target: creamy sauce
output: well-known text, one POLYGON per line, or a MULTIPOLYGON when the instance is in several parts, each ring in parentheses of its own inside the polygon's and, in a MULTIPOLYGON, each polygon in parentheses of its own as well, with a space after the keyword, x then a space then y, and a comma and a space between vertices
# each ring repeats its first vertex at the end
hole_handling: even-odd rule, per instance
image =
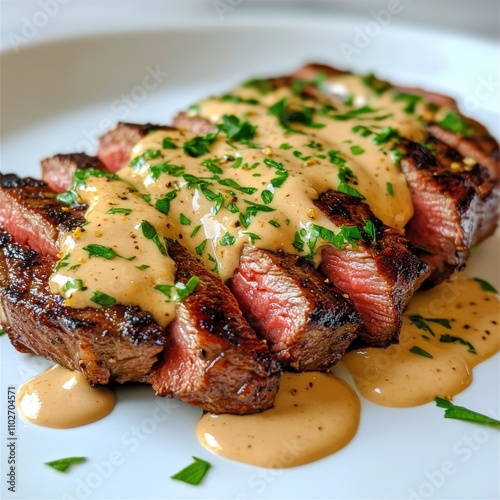
POLYGON ((332 454, 346 445, 355 435, 359 422, 360 402, 354 391, 344 382, 332 376, 318 373, 307 372, 298 374, 285 373, 273 408, 260 414, 241 416, 224 414, 218 415, 207 413, 199 421, 196 432, 201 444, 216 454, 241 462, 263 467, 278 468, 287 468, 311 462, 332 454))
POLYGON ((324 94, 318 101, 300 97, 289 88, 280 88, 262 93, 256 88, 243 86, 224 96, 207 99, 197 104, 199 116, 209 120, 219 127, 218 134, 201 137, 186 131, 159 131, 147 135, 133 148, 130 164, 118 172, 119 181, 91 177, 76 189, 80 198, 89 205, 85 231, 68 236, 61 254, 62 259, 51 281, 52 290, 61 293, 72 307, 96 307, 113 303, 138 305, 153 314, 160 324, 165 325, 174 317, 175 300, 165 300, 157 285, 174 290, 173 262, 166 256, 155 256, 154 243, 138 230, 141 219, 152 223, 163 245, 166 237, 178 241, 202 259, 207 267, 226 281, 234 274, 244 244, 306 256, 319 266, 322 246, 353 247, 362 236, 361 229, 355 234, 331 222, 313 203, 319 194, 331 189, 350 193, 366 200, 376 215, 388 225, 402 229, 413 214, 410 192, 398 164, 398 135, 419 141, 424 137, 424 127, 417 117, 430 118, 429 106, 420 98, 409 107, 394 88, 379 94, 357 76, 345 75, 324 81, 324 94), (84 247, 89 245, 105 245, 118 254, 118 258, 89 257, 84 247), (132 209, 129 215, 108 213, 109 206, 132 209), (133 185, 139 192, 127 194, 126 204, 121 194, 133 185), (91 300, 97 290, 102 301, 91 300))
POLYGON ((87 424, 103 418, 111 412, 115 405, 115 396, 112 390, 102 387, 92 388, 81 373, 75 371, 71 371, 56 365, 50 369, 30 379, 19 388, 17 396, 17 407, 22 418, 33 424, 54 428, 71 428, 87 424))
POLYGON ((89 206, 86 215, 86 225, 67 235, 61 245, 62 258, 50 280, 51 291, 63 295, 68 306, 82 307, 119 304, 136 305, 152 313, 159 324, 165 326, 172 320, 175 314, 175 302, 155 287, 172 286, 175 275, 175 263, 167 254, 164 239, 168 218, 156 210, 124 181, 100 177, 90 177, 79 190, 80 199, 89 206), (143 232, 150 227, 143 224, 149 224, 158 235, 158 239, 148 239, 143 232))
POLYGON ((428 291, 416 292, 403 318, 403 325, 399 344, 384 349, 368 348, 348 353, 342 360, 352 374, 359 390, 364 397, 380 405, 396 407, 406 407, 419 405, 432 401, 436 396, 450 398, 469 386, 472 380, 472 368, 499 351, 500 336, 499 325, 499 301, 495 294, 481 290, 477 282, 461 277, 455 281, 442 284, 428 291), (422 350, 433 358, 418 354, 422 350), (425 330, 422 320, 434 335, 425 330), (450 343, 450 337, 462 339, 450 343), (447 320, 449 325, 443 326, 443 320, 447 320), (427 318, 441 321, 429 321, 427 318))

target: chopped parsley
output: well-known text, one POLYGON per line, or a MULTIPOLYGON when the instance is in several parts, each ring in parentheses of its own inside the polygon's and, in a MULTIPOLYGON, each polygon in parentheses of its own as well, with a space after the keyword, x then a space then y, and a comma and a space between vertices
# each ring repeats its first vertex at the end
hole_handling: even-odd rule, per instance
POLYGON ((129 215, 132 211, 131 209, 127 208, 117 207, 115 207, 110 209, 105 213, 108 214, 116 214, 129 215))
POLYGON ((380 133, 376 134, 372 141, 374 144, 379 145, 384 144, 390 141, 400 139, 399 134, 397 130, 391 127, 385 127, 380 133))
POLYGON ((279 146, 280 149, 287 150, 292 149, 293 146, 287 143, 284 143, 279 146))
POLYGON ((98 257, 103 258, 107 260, 111 260, 117 257, 122 258, 126 260, 134 260, 135 257, 126 258, 121 256, 115 252, 112 248, 106 246, 95 244, 89 244, 82 249, 89 253, 89 258, 94 257, 98 257))
POLYGON ((234 94, 226 94, 222 96, 221 95, 220 100, 221 102, 225 102, 240 103, 244 104, 255 105, 259 104, 259 101, 253 98, 250 98, 246 99, 234 94))
POLYGON ((184 141, 183 149, 185 153, 192 157, 197 157, 210 153, 209 147, 214 143, 218 136, 218 132, 213 132, 203 136, 197 136, 185 142, 184 141))
POLYGON ((178 147, 169 137, 165 137, 162 141, 162 147, 165 149, 177 149, 178 147))
POLYGON ((4 335, 6 333, 3 327, 0 326, 0 336, 4 335))
POLYGON ((497 289, 492 285, 488 282, 482 279, 478 278, 473 278, 473 281, 477 282, 480 286, 482 290, 487 292, 498 293, 497 289))
POLYGON ((147 221, 143 220, 140 224, 141 229, 144 236, 148 239, 153 241, 162 255, 167 255, 166 249, 164 245, 161 241, 159 236, 155 228, 147 221))
POLYGON ((338 121, 346 121, 360 116, 361 115, 374 113, 378 111, 367 104, 363 106, 350 110, 345 113, 341 114, 333 115, 332 118, 338 121))
POLYGON ((185 225, 186 226, 191 224, 191 220, 183 214, 180 214, 180 221, 181 225, 185 225))
POLYGON ((66 458, 58 459, 53 461, 45 462, 45 464, 53 468, 58 471, 62 472, 66 472, 71 465, 84 462, 88 459, 85 457, 68 457, 66 458))
POLYGON ((429 353, 423 349, 417 346, 413 346, 413 347, 409 349, 409 352, 425 357, 432 359, 434 359, 433 358, 432 354, 429 353))
POLYGON ((406 93, 400 92, 402 93, 396 93, 393 98, 393 102, 401 102, 405 103, 404 111, 408 114, 412 114, 415 112, 416 104, 423 99, 418 95, 406 93))
POLYGON ((82 291, 85 289, 83 281, 81 279, 77 279, 69 278, 64 284, 61 288, 61 293, 65 298, 69 298, 73 293, 78 291, 82 291))
POLYGON ((81 187, 86 185, 86 181, 91 177, 103 177, 113 179, 120 179, 117 175, 112 173, 95 169, 89 169, 85 170, 79 170, 75 171, 72 184, 69 190, 63 193, 57 195, 56 199, 61 202, 68 205, 72 205, 77 203, 79 198, 77 190, 81 187))
POLYGON ((460 134, 466 137, 471 137, 473 128, 471 124, 467 123, 457 112, 453 111, 449 111, 443 119, 437 122, 440 127, 444 129, 455 133, 460 134))
POLYGON ((178 190, 174 190, 167 193, 163 196, 164 197, 157 200, 156 200, 155 204, 155 208, 160 212, 166 215, 168 215, 170 210, 170 201, 172 201, 177 195, 178 190))
POLYGON ((350 147, 351 153, 354 155, 360 155, 364 153, 365 151, 362 147, 357 145, 354 145, 350 147))
POLYGON ((472 354, 477 354, 477 353, 473 345, 469 342, 460 337, 454 336, 447 334, 445 335, 441 335, 439 340, 443 343, 457 343, 467 347, 468 352, 472 354))
POLYGON ((260 94, 265 95, 273 90, 273 86, 270 80, 266 79, 252 79, 243 83, 243 87, 252 88, 256 89, 260 94))
POLYGON ((435 323, 440 325, 447 329, 451 329, 451 325, 448 319, 438 318, 425 318, 418 314, 413 314, 408 316, 411 323, 417 327, 417 328, 430 334, 434 337, 436 335, 428 323, 435 323))
POLYGON ((193 293, 200 281, 199 277, 195 276, 191 276, 191 277, 186 284, 179 282, 174 285, 156 285, 154 288, 162 293, 170 300, 181 301, 193 293), (177 292, 173 298, 173 291, 177 292))
POLYGON ((371 73, 361 77, 361 81, 368 87, 373 90, 376 94, 380 95, 387 91, 392 86, 389 82, 382 80, 378 78, 372 73, 371 73))
POLYGON ((371 239, 372 244, 376 244, 376 229, 375 225, 371 220, 367 219, 363 219, 364 225, 362 228, 363 230, 371 239))
POLYGON ((233 245, 236 241, 236 240, 235 236, 231 235, 230 233, 226 232, 223 236, 220 241, 221 246, 228 246, 233 245))
POLYGON ((95 292, 94 292, 90 299, 93 302, 104 307, 110 307, 115 305, 116 303, 116 299, 102 292, 98 291, 97 291, 95 292))
POLYGON ((171 476, 172 479, 178 480, 186 483, 192 485, 199 485, 212 465, 210 463, 197 457, 193 456, 194 462, 189 465, 177 473, 171 476))
POLYGON ((316 113, 316 109, 308 106, 303 106, 299 109, 288 109, 288 98, 286 97, 269 107, 269 113, 277 118, 280 125, 286 133, 302 133, 301 131, 291 128, 291 123, 296 123, 313 128, 323 128, 325 125, 321 123, 314 122, 314 114, 316 113))
POLYGON ((387 182, 386 185, 386 190, 389 195, 389 196, 393 197, 394 195, 394 188, 392 183, 391 182, 387 182))
POLYGON ((446 399, 438 397, 435 397, 436 406, 445 409, 444 416, 445 418, 458 419, 496 427, 500 427, 500 420, 495 419, 480 413, 468 409, 464 407, 455 405, 450 401, 446 399))
POLYGON ((254 138, 257 127, 253 125, 249 122, 240 120, 236 115, 223 115, 221 123, 217 125, 218 129, 226 134, 231 139, 240 142, 247 142, 254 138))

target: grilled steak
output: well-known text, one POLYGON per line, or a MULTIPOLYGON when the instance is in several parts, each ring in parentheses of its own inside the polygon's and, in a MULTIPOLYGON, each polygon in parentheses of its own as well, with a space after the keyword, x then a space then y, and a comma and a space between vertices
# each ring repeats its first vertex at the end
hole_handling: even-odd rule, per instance
POLYGON ((30 178, 22 179, 13 174, 0 174, 0 225, 7 228, 17 243, 26 244, 43 255, 50 255, 55 257, 59 251, 59 236, 66 231, 71 231, 84 223, 82 211, 70 211, 56 199, 56 194, 42 181, 30 178))
POLYGON ((65 301, 60 295, 51 293, 47 283, 55 262, 52 257, 39 254, 26 245, 15 243, 8 231, 0 230, 0 308, 2 324, 15 348, 21 352, 35 353, 70 369, 81 371, 92 384, 106 384, 112 381, 121 383, 129 381, 147 382, 153 367, 164 348, 165 332, 158 326, 150 315, 134 307, 117 306, 99 309, 90 308, 78 309, 65 306, 65 301))
POLYGON ((324 370, 335 364, 343 355, 354 339, 360 318, 353 308, 352 303, 341 295, 311 264, 294 256, 263 250, 247 244, 243 249, 238 268, 235 272, 230 286, 248 320, 267 341, 271 350, 281 362, 301 371, 308 370, 324 370))
POLYGON ((100 137, 99 145, 98 158, 107 168, 110 172, 115 172, 130 162, 130 152, 133 146, 143 137, 149 133, 156 130, 167 130, 172 127, 150 124, 150 123, 141 125, 121 122, 114 129, 100 137))
MULTIPOLYGON (((433 122, 427 124, 428 137, 421 145, 406 139, 402 140, 403 155, 401 166, 411 191, 415 214, 406 227, 408 237, 412 243, 429 251, 422 254, 422 258, 433 267, 433 271, 425 285, 434 285, 446 280, 455 270, 463 268, 472 246, 494 232, 498 223, 497 213, 499 200, 498 179, 500 168, 498 143, 480 123, 457 114, 455 101, 449 97, 417 89, 394 87, 400 91, 421 96, 431 103, 441 106, 446 106, 455 111, 459 124, 454 126, 463 129, 461 133, 447 130, 433 122)), ((311 64, 302 68, 293 75, 292 80, 300 79, 313 80, 321 73, 330 77, 350 74, 327 66, 311 64)), ((309 96, 324 99, 325 93, 319 92, 317 87, 308 87, 309 96)), ((393 87, 387 82, 380 82, 389 87, 393 87)))
MULTIPOLYGON (((324 283, 325 278, 312 267, 300 262, 292 256, 270 252, 247 246, 244 250, 232 281, 232 289, 244 313, 258 333, 268 342, 271 350, 283 364, 302 370, 323 370, 329 368, 338 361, 354 338, 354 334, 360 320, 349 302, 324 283), (279 317, 275 316, 277 309, 281 311, 279 317)), ((137 125, 123 123, 106 135, 105 143, 115 151, 119 148, 123 148, 121 157, 130 157, 131 145, 119 141, 113 149, 112 137, 124 135, 127 126, 131 127, 130 136, 141 133, 146 134, 147 129, 137 125)), ((205 134, 213 130, 213 124, 201 118, 191 117, 181 112, 173 121, 184 128, 191 127, 193 132, 205 134)))
POLYGON ((70 188, 73 176, 76 171, 89 169, 98 170, 105 170, 105 166, 98 158, 89 156, 84 153, 72 153, 68 154, 59 154, 45 159, 41 161, 42 176, 42 180, 48 184, 51 189, 57 192, 63 192, 70 188))
POLYGON ((415 244, 430 251, 422 253, 421 258, 432 266, 433 272, 429 280, 429 284, 436 284, 446 279, 457 269, 463 268, 470 253, 471 247, 490 235, 496 229, 499 198, 498 184, 490 178, 487 170, 475 162, 464 163, 464 158, 455 150, 430 136, 425 145, 404 141, 406 154, 400 163, 411 189, 415 212, 407 227, 408 238, 415 244))
POLYGON ((243 317, 236 301, 226 286, 179 244, 172 244, 168 250, 177 263, 176 281, 187 282, 193 274, 200 279, 197 289, 179 304, 174 322, 170 325, 162 360, 152 376, 152 384, 158 395, 175 397, 188 403, 216 413, 226 412, 242 414, 255 412, 271 407, 278 388, 281 370, 277 362, 272 359, 265 343, 258 339, 243 317))
POLYGON ((363 241, 356 241, 357 249, 352 246, 341 249, 331 246, 323 247, 321 269, 336 286, 348 293, 363 321, 363 325, 358 332, 359 337, 368 345, 383 346, 396 342, 401 325, 401 315, 409 300, 428 274, 429 268, 413 252, 413 248, 406 238, 398 231, 385 225, 375 217, 367 205, 355 197, 333 191, 321 194, 315 203, 334 223, 357 227, 363 237, 363 241), (372 222, 375 231, 374 241, 362 230, 368 220, 372 222))
MULTIPOLYGON (((176 281, 185 283, 193 275, 200 277, 200 283, 194 293, 180 303, 177 316, 165 332, 150 315, 135 307, 114 306, 110 307, 77 309, 65 307, 63 298, 50 292, 47 282, 54 264, 56 243, 67 228, 70 214, 75 218, 69 227, 83 223, 83 218, 55 199, 47 185, 39 180, 36 186, 30 181, 14 180, 15 176, 9 176, 9 187, 0 189, 0 194, 6 205, 14 205, 24 213, 26 221, 35 225, 28 233, 34 233, 39 224, 40 213, 51 215, 41 220, 53 230, 39 235, 36 244, 48 253, 44 257, 28 247, 13 244, 10 236, 4 232, 5 249, 0 294, 8 334, 14 345, 23 352, 27 350, 43 356, 71 369, 79 369, 93 383, 136 381, 153 383, 158 394, 173 396, 209 411, 218 412, 249 413, 263 410, 272 405, 278 387, 281 370, 265 345, 247 323, 227 287, 192 255, 179 245, 174 244, 168 249, 177 266, 176 281), (50 242, 42 243, 40 238, 53 238, 50 242), (58 211, 69 216, 59 218, 58 211), (163 358, 158 362, 158 355, 163 352, 163 358), (136 347, 143 342, 145 348, 136 347)), ((7 218, 2 221, 10 233, 16 224, 15 218, 7 218)))

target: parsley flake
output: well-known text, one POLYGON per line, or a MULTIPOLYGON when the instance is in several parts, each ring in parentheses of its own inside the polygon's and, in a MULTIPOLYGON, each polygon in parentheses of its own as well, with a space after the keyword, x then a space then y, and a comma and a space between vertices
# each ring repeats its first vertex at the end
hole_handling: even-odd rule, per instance
POLYGON ((102 292, 98 291, 97 291, 95 292, 94 292, 90 299, 93 302, 104 307, 110 307, 115 305, 116 303, 116 299, 102 292))
POLYGON ((464 407, 455 405, 450 401, 446 399, 438 397, 435 397, 436 406, 445 409, 444 417, 447 418, 463 420, 496 427, 500 427, 500 420, 495 419, 480 413, 468 409, 464 407))
POLYGON ((197 457, 193 456, 194 462, 189 465, 177 473, 171 476, 172 479, 178 480, 186 483, 192 485, 199 485, 205 476, 211 465, 210 463, 197 457))
POLYGON ((68 457, 66 458, 58 459, 53 461, 45 462, 45 464, 53 468, 58 471, 63 472, 67 471, 69 467, 73 465, 73 464, 85 462, 88 459, 85 457, 68 457))
POLYGON ((478 278, 473 278, 473 281, 477 282, 480 286, 482 290, 487 292, 498 293, 497 289, 492 285, 488 282, 482 279, 478 278))
POLYGON ((425 357, 432 359, 434 359, 433 358, 432 354, 429 353, 423 349, 417 346, 413 346, 413 347, 409 349, 409 352, 425 357))

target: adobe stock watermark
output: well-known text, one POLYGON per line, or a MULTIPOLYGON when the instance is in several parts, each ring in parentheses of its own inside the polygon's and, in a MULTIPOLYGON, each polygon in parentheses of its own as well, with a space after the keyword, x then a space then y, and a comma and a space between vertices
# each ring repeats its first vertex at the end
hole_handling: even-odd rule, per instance
POLYGON ((101 119, 95 127, 88 129, 83 129, 81 133, 83 137, 75 146, 66 146, 66 152, 85 151, 90 153, 96 149, 100 136, 111 129, 116 123, 116 121, 125 121, 133 110, 140 106, 143 101, 169 77, 170 73, 162 70, 158 63, 153 67, 149 65, 145 67, 145 72, 140 82, 127 92, 122 94, 112 101, 109 107, 112 115, 101 119))
POLYGON ((39 34, 42 29, 46 27, 48 23, 58 15, 62 6, 67 4, 72 0, 39 0, 37 3, 39 7, 29 18, 25 16, 21 18, 21 25, 19 33, 9 32, 7 36, 9 42, 13 50, 17 53, 23 45, 27 44, 39 34))
POLYGON ((500 81, 496 80, 494 76, 490 74, 487 77, 479 76, 472 95, 471 94, 466 97, 464 101, 464 106, 467 111, 473 111, 480 107, 480 103, 492 97, 496 93, 498 93, 500 85, 500 81))
POLYGON ((223 21, 227 13, 233 13, 234 9, 242 4, 244 0, 212 0, 212 4, 220 20, 223 21))
MULTIPOLYGON (((377 11, 373 10, 370 11, 371 20, 365 23, 362 27, 358 26, 354 31, 352 42, 340 42, 340 48, 342 53, 347 62, 351 62, 354 56, 359 55, 365 48, 369 46, 372 40, 380 35, 384 29, 390 25, 394 16, 398 15, 404 10, 404 6, 401 0, 389 0, 386 5, 386 8, 377 11)), ((413 0, 406 0, 407 3, 413 0)))
MULTIPOLYGON (((483 427, 479 427, 471 433, 464 435, 458 441, 454 443, 451 450, 453 457, 445 460, 433 470, 429 470, 424 473, 425 478, 419 485, 408 490, 408 500, 418 500, 435 498, 438 493, 445 485, 448 480, 459 472, 461 464, 467 463, 491 438, 493 433, 498 431, 483 427)), ((498 418, 498 413, 491 409, 488 412, 496 418, 498 418)))

